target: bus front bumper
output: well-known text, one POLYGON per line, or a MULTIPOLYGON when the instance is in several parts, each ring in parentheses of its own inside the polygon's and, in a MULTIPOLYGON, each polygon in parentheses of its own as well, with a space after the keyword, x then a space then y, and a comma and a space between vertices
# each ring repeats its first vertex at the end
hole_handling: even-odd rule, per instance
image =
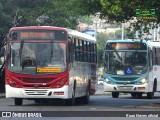
POLYGON ((117 84, 119 85, 115 84, 108 84, 104 82, 104 91, 107 92, 127 92, 125 93, 129 92, 127 93, 132 92, 138 92, 147 93, 148 91, 148 84, 146 83, 142 85, 131 85, 117 84))
POLYGON ((6 85, 6 98, 27 98, 25 99, 29 98, 27 99, 38 98, 54 98, 67 99, 69 98, 69 94, 68 91, 69 87, 67 86, 61 87, 63 88, 51 89, 36 89, 20 88, 14 88, 8 85, 6 85))

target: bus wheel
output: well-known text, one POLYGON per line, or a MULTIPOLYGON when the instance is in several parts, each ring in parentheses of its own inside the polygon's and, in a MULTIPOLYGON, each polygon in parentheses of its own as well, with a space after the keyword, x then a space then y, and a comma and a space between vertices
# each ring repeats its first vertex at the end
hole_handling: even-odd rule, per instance
POLYGON ((157 88, 157 83, 158 82, 154 81, 153 92, 148 92, 147 95, 148 100, 149 99, 153 99, 154 97, 154 92, 156 92, 157 88))
POLYGON ((71 99, 67 99, 66 101, 66 105, 72 105, 72 107, 75 103, 75 87, 76 89, 75 84, 72 92, 72 98, 71 99))
POLYGON ((87 89, 86 94, 86 96, 82 97, 83 102, 84 104, 88 104, 90 100, 90 85, 87 89))
POLYGON ((147 95, 148 100, 149 99, 153 99, 154 95, 154 92, 148 92, 147 95))
POLYGON ((136 93, 131 93, 131 95, 132 97, 136 97, 136 93))
POLYGON ((140 98, 142 97, 142 93, 137 93, 137 97, 140 98))
POLYGON ((119 96, 119 92, 112 92, 112 97, 114 98, 118 98, 119 96))
POLYGON ((67 99, 66 101, 66 105, 72 105, 72 107, 75 103, 75 92, 72 93, 72 98, 71 99, 67 99))
POLYGON ((15 105, 20 105, 18 106, 22 105, 22 100, 24 99, 20 98, 16 98, 14 99, 15 105))

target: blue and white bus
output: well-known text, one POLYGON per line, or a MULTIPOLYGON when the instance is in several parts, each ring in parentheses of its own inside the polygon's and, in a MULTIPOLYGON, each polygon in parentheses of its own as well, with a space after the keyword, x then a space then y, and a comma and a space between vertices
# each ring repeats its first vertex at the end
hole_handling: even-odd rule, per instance
POLYGON ((119 93, 131 93, 132 97, 142 97, 142 94, 147 94, 147 98, 152 99, 154 96, 154 92, 156 92, 160 91, 160 74, 157 72, 160 71, 160 42, 147 41, 143 40, 133 40, 127 39, 129 40, 108 40, 105 46, 104 69, 104 76, 103 74, 104 82, 104 91, 111 92, 112 92, 112 96, 113 98, 117 98, 119 97, 119 93))

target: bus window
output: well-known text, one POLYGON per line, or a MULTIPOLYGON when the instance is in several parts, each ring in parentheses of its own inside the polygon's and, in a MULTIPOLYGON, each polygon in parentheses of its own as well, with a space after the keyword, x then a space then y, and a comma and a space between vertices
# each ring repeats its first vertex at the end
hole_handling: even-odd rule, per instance
POLYGON ((12 40, 17 40, 18 38, 18 33, 14 31, 12 32, 11 33, 11 37, 10 35, 11 39, 12 40))

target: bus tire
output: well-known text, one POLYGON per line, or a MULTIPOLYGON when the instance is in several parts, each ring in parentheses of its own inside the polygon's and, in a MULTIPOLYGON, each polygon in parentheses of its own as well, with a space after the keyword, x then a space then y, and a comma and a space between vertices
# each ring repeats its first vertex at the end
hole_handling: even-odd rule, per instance
POLYGON ((148 100, 149 99, 153 99, 154 97, 154 92, 158 91, 157 90, 157 81, 156 80, 154 81, 153 92, 148 92, 147 95, 148 100))
POLYGON ((131 95, 134 99, 137 95, 137 94, 133 92, 132 94, 131 92, 131 95))
POLYGON ((88 104, 90 100, 90 83, 89 83, 87 88, 86 95, 87 96, 82 97, 83 102, 84 104, 88 104))
POLYGON ((148 92, 147 95, 148 100, 149 99, 153 99, 154 97, 154 92, 148 92))
POLYGON ((16 98, 14 99, 15 105, 21 106, 22 104, 23 99, 21 98, 16 98))
POLYGON ((66 101, 66 105, 71 105, 71 106, 75 105, 75 100, 76 100, 75 96, 76 86, 76 82, 74 82, 74 86, 72 92, 72 98, 71 99, 67 99, 66 101))
POLYGON ((141 98, 142 97, 142 93, 137 93, 137 98, 141 98))
POLYGON ((70 105, 71 106, 75 105, 75 92, 73 90, 72 94, 72 98, 71 99, 67 99, 66 101, 66 105, 70 105))
POLYGON ((112 97, 114 98, 118 98, 119 96, 119 92, 112 92, 112 97))

